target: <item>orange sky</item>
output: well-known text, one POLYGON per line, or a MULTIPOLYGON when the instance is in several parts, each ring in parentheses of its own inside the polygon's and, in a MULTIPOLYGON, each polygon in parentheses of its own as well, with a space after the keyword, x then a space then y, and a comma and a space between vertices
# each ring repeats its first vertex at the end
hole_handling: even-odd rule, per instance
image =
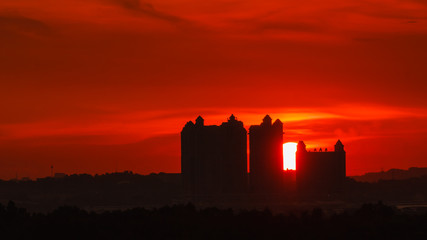
POLYGON ((99 173, 128 170, 140 173, 161 172, 180 172, 179 132, 187 120, 194 120, 200 113, 208 124, 221 124, 232 112, 247 126, 259 123, 266 113, 285 122, 285 142, 303 140, 310 146, 332 146, 339 137, 347 149, 347 173, 351 175, 384 169, 427 165, 424 143, 427 139, 427 2, 422 0, 329 0, 315 1, 259 0, 233 1, 159 0, 149 1, 127 0, 2 0, 0 7, 0 178, 25 177, 42 177, 50 174, 50 165, 54 165, 55 171, 69 173, 99 173))

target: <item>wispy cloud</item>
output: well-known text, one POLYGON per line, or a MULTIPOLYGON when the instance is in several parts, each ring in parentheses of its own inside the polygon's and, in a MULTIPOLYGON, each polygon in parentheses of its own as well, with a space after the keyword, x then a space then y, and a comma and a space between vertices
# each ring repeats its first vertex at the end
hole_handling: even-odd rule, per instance
POLYGON ((134 13, 139 14, 158 19, 163 20, 174 23, 176 23, 184 21, 182 18, 165 12, 157 10, 151 3, 145 2, 138 0, 106 0, 106 1, 117 5, 130 11, 134 13))
POLYGON ((11 35, 9 34, 16 34, 28 37, 39 37, 37 38, 52 35, 55 31, 44 22, 40 20, 35 19, 19 15, 19 14, 4 13, 0 13, 0 30, 4 38, 11 35))

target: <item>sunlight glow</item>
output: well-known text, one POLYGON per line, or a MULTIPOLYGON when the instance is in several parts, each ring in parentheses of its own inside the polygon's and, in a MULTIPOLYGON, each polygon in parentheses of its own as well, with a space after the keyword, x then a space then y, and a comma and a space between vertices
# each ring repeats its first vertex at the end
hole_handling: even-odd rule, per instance
POLYGON ((287 169, 294 170, 296 169, 295 165, 296 153, 297 147, 297 143, 292 142, 288 142, 288 143, 283 144, 283 153, 284 163, 284 167, 285 171, 287 169))

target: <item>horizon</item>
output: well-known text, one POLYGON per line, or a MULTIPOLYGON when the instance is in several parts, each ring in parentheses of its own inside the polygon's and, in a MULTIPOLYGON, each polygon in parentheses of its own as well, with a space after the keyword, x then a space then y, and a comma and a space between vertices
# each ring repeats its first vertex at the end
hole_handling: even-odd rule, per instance
MULTIPOLYGON (((51 166, 53 165, 56 172, 71 174, 92 174, 90 175, 109 173, 128 171, 144 175, 154 173, 180 173, 180 151, 179 134, 164 134, 163 136, 144 139, 139 141, 112 143, 113 142, 101 143, 94 142, 88 143, 77 143, 72 141, 67 143, 55 143, 51 141, 40 141, 37 139, 33 142, 26 143, 25 147, 30 147, 34 149, 41 148, 41 154, 55 153, 52 155, 58 160, 63 152, 55 152, 49 149, 57 147, 61 150, 66 149, 69 153, 76 149, 82 148, 96 157, 100 156, 109 161, 109 166, 103 171, 99 168, 95 168, 91 171, 84 171, 85 167, 74 167, 74 170, 68 170, 59 162, 59 169, 53 160, 52 163, 45 161, 45 167, 37 174, 25 174, 21 174, 20 171, 8 172, 7 177, 0 176, 0 179, 15 179, 18 174, 18 179, 27 177, 33 179, 46 177, 50 176, 51 166), (170 153, 165 155, 171 157, 168 159, 162 159, 163 162, 156 162, 160 164, 166 161, 171 164, 164 168, 172 170, 164 170, 160 167, 154 167, 138 170, 138 167, 126 167, 126 165, 119 161, 121 153, 126 153, 129 149, 131 152, 127 157, 134 161, 134 166, 138 163, 137 160, 146 161, 143 157, 147 151, 152 151, 158 154, 157 156, 151 156, 151 158, 157 158, 163 154, 162 150, 170 153), (162 146, 166 138, 167 146, 162 146), (179 141, 173 141, 174 138, 179 141), (156 169, 151 171, 147 169, 156 169), (110 148, 118 148, 114 150, 110 148)), ((316 137, 312 135, 308 135, 305 141, 304 135, 298 135, 299 131, 286 128, 288 122, 284 121, 284 140, 283 145, 291 143, 296 145, 298 141, 303 140, 306 144, 308 150, 323 148, 333 149, 334 145, 339 138, 343 142, 347 152, 347 176, 359 176, 366 173, 383 171, 385 169, 408 169, 412 167, 427 167, 425 164, 415 165, 395 165, 386 167, 382 166, 378 168, 361 167, 354 159, 361 153, 357 153, 351 143, 357 143, 365 138, 351 137, 341 137, 334 132, 316 137), (289 138, 287 132, 291 132, 289 138)), ((294 113, 290 118, 289 125, 297 125, 308 120, 303 119, 299 119, 298 114, 294 113)), ((228 118, 221 120, 214 121, 205 118, 206 125, 213 125, 220 124, 228 118)), ((284 151, 284 171, 290 164, 294 166, 295 162, 291 163, 287 162, 285 158, 287 154, 284 151)), ((248 114, 244 117, 251 119, 258 115, 252 114, 248 114)), ((308 122, 316 122, 318 112, 314 118, 308 122)), ((73 161, 79 157, 73 158, 69 158, 69 161, 73 161)), ((368 148, 371 154, 374 153, 372 148, 368 148)), ((245 124, 245 129, 248 130, 250 126, 245 124)), ((221 116, 215 115, 213 116, 219 119, 221 116)), ((4 142, 3 147, 9 145, 4 142)), ((312 129, 304 129, 304 131, 309 131, 312 129)), ((247 161, 249 167, 249 155, 247 161)), ((306 113, 300 115, 303 116, 308 114, 306 113)), ((290 171, 294 169, 288 167, 290 171)), ((286 114, 282 114, 281 116, 286 116, 286 114)))
MULTIPOLYGON (((127 170, 122 170, 124 171, 112 172, 106 172, 98 174, 98 173, 94 174, 84 173, 69 173, 57 172, 53 172, 53 176, 50 175, 37 178, 22 177, 9 179, 0 179, 2 181, 36 181, 39 179, 51 178, 56 179, 60 179, 64 177, 67 177, 77 175, 89 175, 93 177, 98 176, 106 175, 121 174, 131 174, 145 176, 155 175, 168 174, 183 174, 179 172, 153 172, 146 174, 135 173, 135 172, 127 170), (62 176, 55 176, 55 174, 59 174, 62 176), (61 175, 64 174, 66 175, 61 175)), ((408 171, 416 169, 427 169, 427 167, 411 167, 407 169, 390 168, 392 169, 383 170, 376 172, 367 172, 361 175, 359 175, 345 176, 348 178, 352 178, 358 181, 358 178, 361 177, 369 176, 372 174, 376 174, 380 173, 381 174, 386 173, 397 170, 400 171, 408 171)), ((291 169, 283 169, 283 172, 288 172, 286 171, 294 172, 297 170, 291 169)), ((378 177, 378 179, 383 179, 379 177, 378 177)), ((384 179, 382 180, 386 180, 388 179, 384 179)), ((248 174, 250 173, 249 171, 248 174)), ((402 178, 405 179, 407 178, 402 178)))

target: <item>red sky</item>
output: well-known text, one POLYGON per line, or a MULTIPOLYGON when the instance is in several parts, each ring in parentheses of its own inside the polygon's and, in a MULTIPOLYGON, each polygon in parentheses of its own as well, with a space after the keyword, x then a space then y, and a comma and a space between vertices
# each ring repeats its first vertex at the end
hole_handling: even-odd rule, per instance
POLYGON ((0 7, 0 178, 7 179, 17 176, 42 177, 50 174, 50 165, 54 165, 55 172, 76 173, 99 173, 128 170, 140 173, 180 171, 180 153, 179 132, 186 122, 202 114, 207 124, 221 124, 232 112, 248 126, 259 123, 266 113, 285 122, 285 142, 303 140, 311 147, 332 147, 338 138, 344 143, 347 154, 347 175, 392 168, 426 167, 427 111, 427 2, 423 0, 325 0, 319 1, 255 0, 235 1, 157 0, 149 1, 127 0, 2 0, 0 7))

